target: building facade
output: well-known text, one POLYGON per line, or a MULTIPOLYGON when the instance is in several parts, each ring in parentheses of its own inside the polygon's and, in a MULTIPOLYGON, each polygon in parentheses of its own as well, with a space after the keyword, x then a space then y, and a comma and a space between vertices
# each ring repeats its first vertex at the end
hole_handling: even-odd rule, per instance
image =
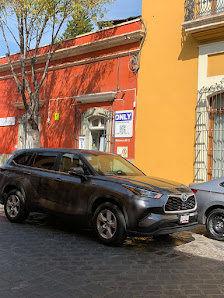
POLYGON ((141 66, 139 76, 138 109, 137 120, 136 151, 136 163, 148 174, 165 177, 172 180, 178 180, 188 184, 193 181, 201 182, 224 176, 224 98, 223 94, 224 62, 224 2, 220 0, 181 0, 167 1, 158 2, 150 0, 143 0, 143 18, 147 31, 147 35, 141 58, 141 66))
POLYGON ((185 19, 182 25, 186 33, 191 34, 199 43, 198 66, 198 90, 195 127, 195 176, 194 178, 196 182, 201 182, 222 177, 224 176, 224 117, 223 113, 224 109, 224 66, 224 1, 220 0, 192 1, 189 0, 185 2, 185 19))
MULTIPOLYGON (((135 126, 137 91, 137 70, 139 47, 144 34, 141 21, 137 18, 118 25, 71 39, 64 42, 62 47, 56 52, 50 65, 48 73, 40 93, 40 118, 39 122, 42 147, 79 148, 98 150, 117 153, 131 160, 135 159, 135 126)), ((1 138, 0 149, 0 161, 1 165, 11 154, 13 150, 30 147, 30 140, 26 133, 29 125, 23 121, 24 109, 21 96, 18 91, 5 57, 1 57, 0 62, 0 134, 1 138)), ((37 60, 37 72, 41 73, 43 69, 44 55, 48 47, 42 47, 37 60)), ((15 53, 12 57, 14 66, 19 76, 19 55, 15 53)), ((27 60, 27 73, 29 77, 29 60, 27 60)))

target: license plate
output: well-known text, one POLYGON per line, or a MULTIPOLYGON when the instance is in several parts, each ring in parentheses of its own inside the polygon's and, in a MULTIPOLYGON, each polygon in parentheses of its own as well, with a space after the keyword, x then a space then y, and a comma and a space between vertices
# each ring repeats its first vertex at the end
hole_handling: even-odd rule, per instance
POLYGON ((180 224, 189 223, 189 215, 181 215, 179 220, 180 224))

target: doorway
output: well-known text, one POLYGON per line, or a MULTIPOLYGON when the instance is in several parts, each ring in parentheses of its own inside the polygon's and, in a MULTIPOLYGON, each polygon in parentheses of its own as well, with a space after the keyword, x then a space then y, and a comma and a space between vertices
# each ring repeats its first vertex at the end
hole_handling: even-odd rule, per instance
POLYGON ((101 130, 97 131, 93 131, 91 132, 92 140, 92 150, 102 151, 105 152, 106 139, 105 135, 105 131, 101 130))
POLYGON ((94 108, 90 110, 89 110, 82 115, 82 128, 81 132, 84 137, 85 135, 85 149, 106 152, 110 152, 111 144, 111 133, 112 117, 112 112, 101 108, 94 108))
POLYGON ((90 143, 91 141, 90 148, 93 150, 101 151, 105 152, 106 150, 106 137, 107 133, 106 124, 106 118, 101 116, 94 116, 89 119, 89 128, 91 132, 90 143))

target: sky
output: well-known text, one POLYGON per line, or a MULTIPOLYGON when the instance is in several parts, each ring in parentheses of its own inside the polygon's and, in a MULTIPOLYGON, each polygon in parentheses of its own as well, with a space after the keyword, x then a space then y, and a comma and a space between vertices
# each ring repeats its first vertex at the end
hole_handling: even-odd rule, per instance
MULTIPOLYGON (((105 14, 105 19, 111 20, 127 18, 133 16, 137 16, 141 15, 142 7, 142 0, 116 0, 111 4, 106 7, 108 11, 106 15, 105 14)), ((7 37, 9 44, 11 53, 15 53, 18 52, 18 47, 13 39, 8 32, 7 37)), ((2 35, 0 33, 0 56, 4 56, 7 51, 6 48, 2 35)), ((48 43, 48 39, 49 41, 51 37, 46 34, 43 39, 41 45, 44 45, 48 43)))
POLYGON ((107 6, 108 10, 109 10, 106 16, 109 19, 114 19, 127 18, 131 16, 136 16, 141 15, 142 7, 142 0, 115 0, 114 3, 107 6))

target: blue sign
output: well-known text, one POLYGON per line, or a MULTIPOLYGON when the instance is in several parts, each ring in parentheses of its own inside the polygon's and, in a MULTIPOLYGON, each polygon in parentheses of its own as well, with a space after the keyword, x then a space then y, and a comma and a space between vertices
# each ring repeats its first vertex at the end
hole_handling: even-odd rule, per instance
POLYGON ((115 121, 131 121, 133 116, 133 113, 131 112, 120 112, 122 113, 116 112, 115 117, 115 121))
POLYGON ((117 138, 131 138, 133 135, 133 110, 122 110, 124 111, 120 111, 114 112, 114 137, 117 138))

